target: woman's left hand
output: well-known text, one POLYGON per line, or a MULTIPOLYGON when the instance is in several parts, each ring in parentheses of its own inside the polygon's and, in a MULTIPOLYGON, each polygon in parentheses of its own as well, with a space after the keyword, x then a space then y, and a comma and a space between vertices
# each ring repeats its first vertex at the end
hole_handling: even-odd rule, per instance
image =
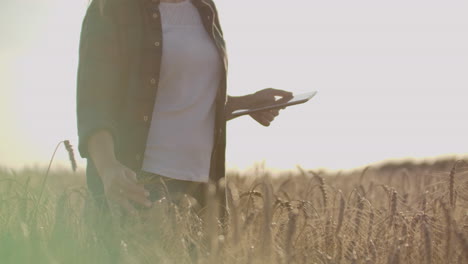
MULTIPOLYGON (((294 95, 290 92, 271 88, 267 88, 259 91, 251 95, 249 99, 251 108, 260 106, 272 104, 276 101, 286 101, 290 100, 294 95), (274 97, 283 97, 278 100, 274 97)), ((249 114, 253 119, 264 126, 269 126, 270 124, 279 113, 280 108, 249 114)))

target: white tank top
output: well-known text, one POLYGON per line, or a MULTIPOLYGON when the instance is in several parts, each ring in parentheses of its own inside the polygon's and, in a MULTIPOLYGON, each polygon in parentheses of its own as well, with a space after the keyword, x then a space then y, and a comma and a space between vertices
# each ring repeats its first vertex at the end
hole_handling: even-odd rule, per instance
POLYGON ((177 3, 160 2, 160 9, 163 33, 163 40, 160 79, 142 169, 146 171, 181 180, 201 182, 207 182, 209 178, 210 162, 214 136, 215 104, 215 99, 221 76, 221 60, 215 45, 204 28, 198 11, 189 0, 177 3))

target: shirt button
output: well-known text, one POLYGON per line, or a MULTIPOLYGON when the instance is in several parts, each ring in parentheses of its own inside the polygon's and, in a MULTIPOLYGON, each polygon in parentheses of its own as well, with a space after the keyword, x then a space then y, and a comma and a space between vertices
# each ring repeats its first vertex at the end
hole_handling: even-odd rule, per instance
POLYGON ((153 77, 150 81, 150 82, 152 85, 156 84, 156 79, 154 78, 153 77))
POLYGON ((157 17, 158 19, 158 14, 157 13, 153 13, 152 16, 152 17, 156 19, 157 17))
POLYGON ((146 122, 148 121, 148 116, 146 115, 143 116, 143 121, 146 122))
POLYGON ((135 157, 135 160, 139 161, 141 158, 141 157, 138 153, 135 157))
POLYGON ((153 44, 157 47, 160 46, 160 42, 156 42, 153 44))

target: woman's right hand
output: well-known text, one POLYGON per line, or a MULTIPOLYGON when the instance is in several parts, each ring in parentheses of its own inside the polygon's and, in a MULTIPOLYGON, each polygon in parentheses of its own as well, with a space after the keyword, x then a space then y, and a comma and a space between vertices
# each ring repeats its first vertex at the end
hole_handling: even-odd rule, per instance
POLYGON ((145 207, 151 207, 152 203, 148 198, 150 193, 140 184, 138 184, 135 172, 117 161, 111 165, 99 171, 102 180, 106 197, 111 207, 118 205, 124 209, 130 214, 136 214, 136 208, 130 203, 132 202, 139 204, 145 207))
POLYGON ((136 210, 131 203, 132 202, 143 205, 145 207, 151 207, 151 203, 149 199, 149 192, 143 188, 142 184, 138 184, 135 172, 123 165, 115 158, 114 151, 114 144, 112 135, 106 130, 99 130, 90 137, 88 144, 89 153, 103 183, 106 197, 112 210, 114 209, 116 205, 121 207, 131 214, 135 214, 136 210))

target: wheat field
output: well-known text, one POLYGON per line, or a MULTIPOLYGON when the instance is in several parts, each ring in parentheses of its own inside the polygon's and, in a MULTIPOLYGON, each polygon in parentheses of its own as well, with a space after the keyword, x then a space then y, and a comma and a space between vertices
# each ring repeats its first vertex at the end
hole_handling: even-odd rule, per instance
POLYGON ((220 209, 215 199, 211 199, 202 214, 194 213, 194 201, 186 197, 178 206, 165 199, 159 200, 152 208, 132 217, 109 216, 96 209, 86 189, 83 171, 73 172, 67 169, 54 169, 47 173, 41 168, 24 169, 20 171, 0 169, 0 263, 328 263, 468 263, 468 163, 447 159, 431 163, 390 163, 347 172, 333 173, 298 168, 273 177, 268 170, 260 166, 248 174, 235 171, 228 172, 226 183, 218 187, 225 189, 228 201, 228 214, 224 221, 214 217, 220 209))

